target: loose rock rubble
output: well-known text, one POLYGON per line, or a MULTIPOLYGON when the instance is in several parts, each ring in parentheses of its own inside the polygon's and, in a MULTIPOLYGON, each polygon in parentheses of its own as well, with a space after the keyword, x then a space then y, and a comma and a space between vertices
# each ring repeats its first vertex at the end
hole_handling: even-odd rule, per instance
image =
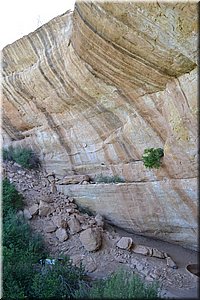
MULTIPOLYGON (((102 215, 90 216, 86 213, 81 213, 74 199, 57 192, 51 183, 60 182, 53 173, 45 175, 41 171, 25 170, 15 163, 8 162, 3 164, 3 170, 2 174, 15 184, 16 188, 24 197, 26 205, 23 211, 19 211, 18 214, 23 214, 34 230, 41 233, 51 254, 58 257, 62 253, 70 256, 74 264, 78 266, 82 263, 85 267, 85 270, 94 278, 104 277, 117 269, 121 265, 132 270, 137 273, 148 282, 158 280, 164 287, 187 288, 195 287, 197 279, 194 275, 177 270, 177 265, 167 253, 157 249, 134 243, 132 238, 125 236, 119 236, 115 231, 105 229, 105 221, 102 215)), ((87 176, 79 176, 79 181, 77 176, 71 176, 70 183, 77 181, 81 184, 82 180, 89 180, 87 176)))

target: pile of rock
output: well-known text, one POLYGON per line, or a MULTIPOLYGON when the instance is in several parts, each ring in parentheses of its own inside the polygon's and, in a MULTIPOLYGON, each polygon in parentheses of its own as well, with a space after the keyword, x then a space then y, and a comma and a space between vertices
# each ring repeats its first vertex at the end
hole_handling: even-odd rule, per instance
POLYGON ((173 269, 177 269, 177 265, 176 264, 169 255, 165 252, 159 251, 158 249, 149 247, 142 245, 138 245, 134 244, 132 238, 128 237, 121 237, 119 241, 117 242, 116 246, 121 249, 128 250, 137 254, 142 254, 142 255, 154 257, 162 259, 166 259, 167 266, 173 268, 173 269))
MULTIPOLYGON (((30 221, 38 219, 44 220, 42 231, 48 235, 52 236, 52 240, 57 240, 60 245, 75 235, 77 235, 81 244, 87 252, 94 252, 100 249, 103 241, 102 240, 106 231, 103 230, 104 225, 104 221, 102 216, 98 214, 95 216, 90 216, 86 213, 81 213, 73 198, 57 192, 56 187, 57 184, 84 184, 84 182, 90 182, 89 176, 85 175, 80 175, 66 176, 62 179, 57 179, 54 173, 50 173, 45 175, 41 172, 32 170, 26 170, 16 163, 10 162, 3 164, 3 174, 8 177, 11 182, 14 182, 19 192, 23 194, 27 204, 24 210, 19 212, 19 214, 23 214, 26 219, 30 221)), ((160 251, 157 249, 134 244, 132 238, 128 237, 119 237, 113 245, 117 251, 113 258, 120 263, 126 263, 131 259, 131 255, 127 254, 126 252, 145 255, 159 258, 166 259, 168 267, 176 268, 176 265, 168 254, 160 251), (121 250, 125 252, 120 254, 121 250)))

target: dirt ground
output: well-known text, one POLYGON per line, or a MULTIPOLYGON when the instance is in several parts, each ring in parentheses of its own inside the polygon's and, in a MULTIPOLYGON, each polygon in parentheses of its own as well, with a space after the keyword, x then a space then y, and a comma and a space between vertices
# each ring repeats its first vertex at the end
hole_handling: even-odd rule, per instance
MULTIPOLYGON (((104 225, 102 231, 102 243, 100 248, 96 251, 90 252, 85 249, 80 240, 80 233, 70 234, 67 240, 61 242, 57 237, 55 232, 46 232, 47 224, 52 223, 53 217, 62 215, 65 207, 67 196, 61 194, 51 190, 46 175, 38 171, 27 171, 15 163, 8 163, 3 165, 4 176, 6 176, 15 184, 17 189, 24 196, 27 210, 35 204, 39 204, 40 201, 48 198, 53 211, 45 215, 40 215, 36 213, 28 218, 28 221, 34 230, 42 235, 53 258, 59 257, 62 253, 70 256, 74 264, 78 265, 82 262, 85 267, 87 274, 91 279, 104 278, 120 267, 133 271, 141 276, 145 281, 150 282, 157 280, 161 286, 161 297, 183 299, 181 298, 198 299, 198 281, 199 277, 187 271, 186 266, 190 264, 198 264, 198 258, 197 252, 183 248, 183 247, 147 237, 127 232, 108 223, 104 219, 104 225), (141 254, 137 254, 130 250, 124 250, 117 247, 116 244, 121 237, 132 237, 133 244, 151 247, 167 253, 176 263, 178 268, 174 269, 167 266, 165 259, 147 256, 141 254)), ((87 218, 87 214, 78 212, 78 206, 75 210, 77 214, 87 218)), ((93 222, 95 216, 87 219, 93 222)))

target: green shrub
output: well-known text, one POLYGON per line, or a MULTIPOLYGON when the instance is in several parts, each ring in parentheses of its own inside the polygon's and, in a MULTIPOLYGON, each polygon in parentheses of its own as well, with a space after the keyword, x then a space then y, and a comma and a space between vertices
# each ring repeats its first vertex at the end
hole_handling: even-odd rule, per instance
POLYGON ((158 169, 160 167, 161 163, 160 159, 164 156, 164 152, 163 149, 159 148, 149 148, 144 150, 144 153, 142 157, 143 162, 145 166, 145 167, 150 168, 156 168, 158 169))
POLYGON ((23 148, 18 147, 14 148, 11 146, 7 149, 3 149, 3 160, 6 161, 6 160, 10 161, 14 161, 23 167, 29 169, 35 169, 39 167, 39 160, 37 156, 31 149, 23 148))
POLYGON ((55 299, 68 298, 72 298, 75 292, 79 290, 81 282, 83 283, 84 270, 81 268, 74 267, 69 259, 70 258, 65 257, 62 261, 56 261, 54 265, 47 265, 42 268, 42 272, 35 274, 32 285, 31 290, 31 296, 35 298, 39 298, 43 299, 50 298, 54 297, 55 299))
MULTIPOLYGON (((102 280, 97 281, 99 282, 94 283, 93 287, 89 290, 87 295, 88 299, 158 299, 158 289, 159 287, 157 283, 147 284, 142 281, 139 276, 133 273, 130 273, 122 269, 111 275, 108 279, 102 280)), ((76 293, 77 298, 81 298, 81 296, 79 297, 78 293, 76 293)))
POLYGON ((44 243, 40 235, 34 233, 29 225, 22 216, 16 214, 17 208, 22 208, 21 198, 14 186, 6 178, 3 182, 3 232, 2 236, 3 244, 3 299, 15 299, 36 298, 45 299, 43 298, 54 297, 57 299, 64 297, 71 298, 75 292, 79 290, 80 286, 82 287, 82 292, 84 287, 83 276, 84 272, 82 268, 73 267, 68 258, 64 258, 61 263, 59 262, 52 266, 43 266, 39 263, 40 259, 45 259, 48 253, 45 248, 44 243))
POLYGON ((124 183, 125 181, 124 179, 119 176, 115 175, 116 176, 103 176, 102 174, 97 176, 96 175, 96 180, 94 180, 98 183, 124 183))
POLYGON ((22 208, 23 206, 23 198, 21 194, 19 194, 14 185, 15 184, 10 183, 8 179, 6 177, 3 181, 3 216, 5 216, 8 212, 10 210, 17 210, 22 208))

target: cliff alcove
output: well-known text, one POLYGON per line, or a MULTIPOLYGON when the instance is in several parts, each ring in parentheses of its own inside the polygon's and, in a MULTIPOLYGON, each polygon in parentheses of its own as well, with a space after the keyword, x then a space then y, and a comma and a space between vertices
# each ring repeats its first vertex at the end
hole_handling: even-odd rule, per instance
POLYGON ((64 13, 31 33, 3 49, 3 142, 5 147, 12 145, 32 148, 40 157, 43 169, 48 173, 53 172, 59 180, 72 175, 87 175, 93 178, 100 173, 106 176, 120 176, 125 179, 125 183, 111 184, 56 184, 57 190, 75 198, 78 203, 100 213, 113 224, 129 231, 171 242, 197 251, 197 96, 197 3, 154 3, 77 1, 73 12, 64 13), (162 165, 159 169, 146 169, 141 159, 145 148, 164 148, 164 155, 162 165))

